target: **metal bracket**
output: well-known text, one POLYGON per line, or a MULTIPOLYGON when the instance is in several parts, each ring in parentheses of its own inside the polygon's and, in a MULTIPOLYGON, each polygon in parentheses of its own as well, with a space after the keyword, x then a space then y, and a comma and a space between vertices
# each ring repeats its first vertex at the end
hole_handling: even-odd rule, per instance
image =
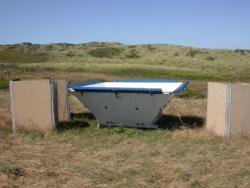
POLYGON ((225 130, 225 134, 228 138, 230 136, 231 122, 231 111, 232 95, 232 86, 231 82, 228 82, 227 87, 226 102, 226 117, 225 121, 226 125, 225 130))
POLYGON ((120 97, 119 94, 116 90, 115 92, 115 96, 117 99, 121 99, 121 95, 120 97))

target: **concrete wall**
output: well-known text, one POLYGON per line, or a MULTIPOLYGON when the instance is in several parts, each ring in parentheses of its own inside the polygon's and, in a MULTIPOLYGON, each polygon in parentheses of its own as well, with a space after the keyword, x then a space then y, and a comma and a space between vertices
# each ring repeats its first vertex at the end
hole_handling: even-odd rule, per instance
POLYGON ((51 89, 50 80, 37 80, 35 81, 17 81, 11 82, 10 87, 12 95, 11 97, 12 109, 12 122, 14 123, 13 128, 17 129, 20 128, 31 129, 35 129, 44 131, 48 131, 52 129, 54 125, 52 114, 53 114, 51 93, 51 89))
POLYGON ((14 133, 15 130, 21 128, 29 130, 39 130, 45 132, 51 131, 56 125, 60 121, 67 121, 69 116, 68 113, 68 104, 67 97, 66 82, 62 80, 56 81, 56 82, 48 80, 31 80, 27 81, 10 81, 10 97, 11 103, 12 125, 14 133))
POLYGON ((207 129, 214 132, 218 135, 223 136, 225 135, 225 128, 226 120, 225 116, 226 112, 226 104, 227 88, 227 84, 217 83, 213 82, 209 82, 208 85, 207 107, 207 129))
POLYGON ((232 135, 239 134, 244 133, 242 134, 249 133, 250 133, 250 84, 245 84, 239 83, 237 84, 232 84, 232 100, 231 117, 230 134, 232 135))
POLYGON ((207 129, 215 133, 220 136, 231 136, 250 133, 250 84, 240 83, 219 83, 209 82, 208 85, 207 111, 207 129))

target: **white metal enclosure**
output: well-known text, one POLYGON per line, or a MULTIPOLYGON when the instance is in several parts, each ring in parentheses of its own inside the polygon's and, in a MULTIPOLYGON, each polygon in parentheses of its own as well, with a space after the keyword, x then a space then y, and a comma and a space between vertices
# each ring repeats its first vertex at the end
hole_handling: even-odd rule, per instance
POLYGON ((181 91, 187 87, 188 82, 178 82, 171 80, 118 80, 111 82, 103 82, 95 81, 70 84, 68 88, 80 101, 87 108, 94 114, 100 125, 126 126, 129 127, 152 128, 156 128, 155 122, 157 121, 159 116, 173 95, 181 91))

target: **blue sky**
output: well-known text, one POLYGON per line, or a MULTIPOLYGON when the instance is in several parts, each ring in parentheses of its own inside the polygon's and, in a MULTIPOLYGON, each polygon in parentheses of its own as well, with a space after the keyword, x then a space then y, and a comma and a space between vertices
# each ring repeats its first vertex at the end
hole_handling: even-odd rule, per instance
POLYGON ((49 43, 60 42, 79 43, 93 41, 114 41, 131 44, 154 43, 160 43, 184 45, 197 47, 220 48, 245 48, 250 49, 250 0, 0 0, 0 44, 25 42, 40 43, 49 43))

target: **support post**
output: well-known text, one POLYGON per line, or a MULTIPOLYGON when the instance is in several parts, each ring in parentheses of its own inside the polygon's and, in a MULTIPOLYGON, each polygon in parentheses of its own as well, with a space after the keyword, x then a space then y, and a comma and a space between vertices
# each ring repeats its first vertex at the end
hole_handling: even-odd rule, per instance
POLYGON ((226 107, 226 115, 225 119, 226 117, 225 124, 226 122, 225 130, 225 134, 228 138, 230 136, 231 120, 231 112, 232 96, 232 86, 231 82, 228 82, 227 86, 226 107))
POLYGON ((12 129, 14 136, 16 133, 16 125, 15 118, 14 103, 14 99, 13 95, 14 97, 13 85, 13 81, 10 81, 9 84, 9 94, 10 104, 10 108, 12 123, 12 129))

